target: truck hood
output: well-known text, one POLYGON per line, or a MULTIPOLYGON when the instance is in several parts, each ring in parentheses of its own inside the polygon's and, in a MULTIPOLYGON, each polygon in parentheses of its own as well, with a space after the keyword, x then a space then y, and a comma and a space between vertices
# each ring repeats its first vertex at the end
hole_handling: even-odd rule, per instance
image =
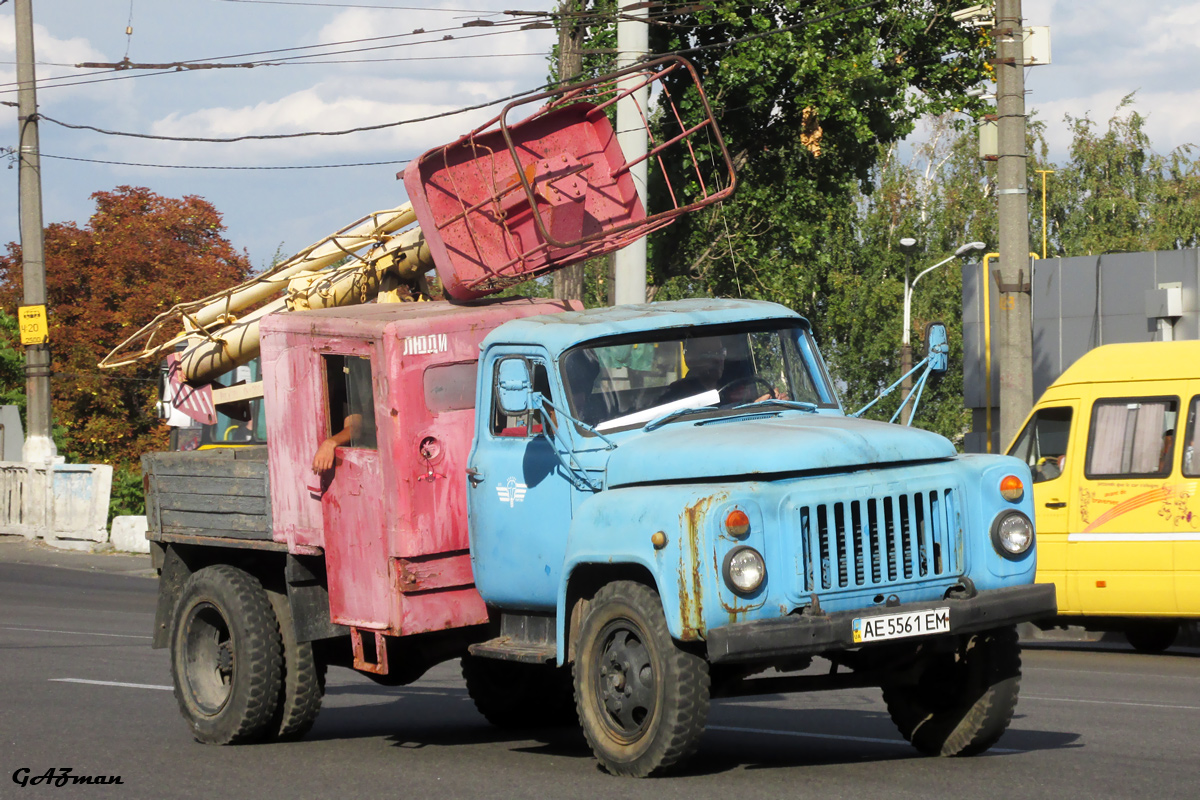
POLYGON ((775 415, 773 411, 769 417, 729 418, 674 422, 648 432, 633 432, 611 453, 607 466, 607 487, 678 480, 705 480, 725 477, 847 468, 881 464, 947 458, 957 454, 951 442, 938 434, 897 425, 838 416, 788 412, 775 415))

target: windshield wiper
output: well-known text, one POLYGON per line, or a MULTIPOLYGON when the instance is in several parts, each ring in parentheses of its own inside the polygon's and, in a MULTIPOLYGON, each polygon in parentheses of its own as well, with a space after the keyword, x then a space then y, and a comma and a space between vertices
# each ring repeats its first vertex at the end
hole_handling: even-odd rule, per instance
POLYGON ((666 413, 651 420, 644 425, 642 429, 645 431, 651 431, 679 417, 690 414, 719 410, 716 406, 703 406, 701 407, 692 407, 676 409, 666 413))
POLYGON ((807 411, 816 413, 818 406, 812 402, 784 400, 782 399, 767 399, 735 406, 733 410, 740 410, 756 408, 771 405, 777 405, 792 409, 807 411))

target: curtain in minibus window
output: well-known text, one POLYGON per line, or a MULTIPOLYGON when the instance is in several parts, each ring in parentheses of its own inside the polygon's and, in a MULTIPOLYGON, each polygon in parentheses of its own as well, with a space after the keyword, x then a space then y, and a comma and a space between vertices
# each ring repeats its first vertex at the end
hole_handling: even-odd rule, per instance
POLYGON ((1106 477, 1166 474, 1170 472, 1170 455, 1173 448, 1177 411, 1177 401, 1173 399, 1131 401, 1122 399, 1097 401, 1094 408, 1092 424, 1092 439, 1088 457, 1087 473, 1091 477, 1106 477))

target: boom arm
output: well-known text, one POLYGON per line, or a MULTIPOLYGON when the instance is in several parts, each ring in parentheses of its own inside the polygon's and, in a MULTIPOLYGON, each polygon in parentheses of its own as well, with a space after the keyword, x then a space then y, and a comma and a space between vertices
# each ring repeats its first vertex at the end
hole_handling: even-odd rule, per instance
POLYGON ((421 276, 435 266, 446 296, 463 303, 586 259, 612 252, 687 213, 717 202, 733 192, 737 178, 693 65, 674 55, 588 81, 509 102, 498 116, 450 144, 431 150, 409 164, 403 177, 412 203, 370 215, 318 242, 270 270, 239 285, 194 302, 176 305, 122 343, 99 364, 105 369, 160 358, 184 342, 190 345, 180 358, 181 378, 192 385, 206 383, 259 353, 258 320, 274 311, 341 306, 368 302, 392 284, 422 285, 421 276), (636 162, 625 159, 607 113, 614 103, 656 82, 662 109, 638 108, 653 146, 636 162), (670 200, 667 209, 648 216, 630 173, 632 165, 649 158, 657 164, 670 200), (668 158, 690 183, 687 193, 673 186, 668 158), (519 121, 508 123, 522 105, 545 102, 544 107, 519 121), (682 93, 697 119, 686 121, 671 93, 682 93), (689 140, 702 133, 708 145, 702 158, 689 140), (660 138, 656 139, 649 123, 661 115, 660 138), (287 286, 287 297, 265 302, 287 286), (346 256, 354 260, 349 266, 333 267, 346 256), (365 256, 355 253, 370 244, 365 256))

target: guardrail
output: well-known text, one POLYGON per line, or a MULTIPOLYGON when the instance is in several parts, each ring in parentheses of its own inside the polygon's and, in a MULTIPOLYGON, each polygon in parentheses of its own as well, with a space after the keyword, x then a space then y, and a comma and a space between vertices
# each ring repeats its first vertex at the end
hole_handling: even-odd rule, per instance
POLYGON ((54 464, 52 471, 52 492, 48 482, 48 465, 19 462, 0 462, 0 533, 22 535, 29 539, 41 538, 56 546, 85 548, 108 541, 107 515, 112 483, 112 466, 106 465, 54 464))

